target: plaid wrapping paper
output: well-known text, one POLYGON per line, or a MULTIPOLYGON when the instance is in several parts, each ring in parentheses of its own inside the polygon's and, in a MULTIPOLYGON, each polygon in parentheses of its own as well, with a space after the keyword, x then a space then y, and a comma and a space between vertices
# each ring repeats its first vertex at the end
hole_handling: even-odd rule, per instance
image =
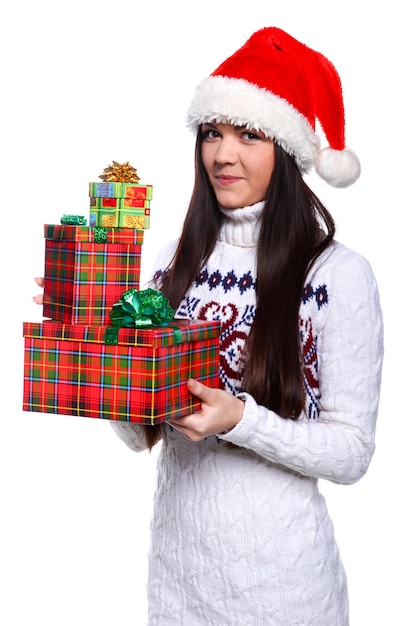
POLYGON ((65 323, 74 324, 102 325, 110 322, 109 313, 114 303, 118 301, 124 292, 133 287, 139 288, 140 282, 141 256, 142 245, 115 243, 91 243, 46 239, 45 244, 44 292, 43 301, 43 316, 65 323))
POLYGON ((136 199, 151 200, 153 196, 153 185, 144 185, 131 183, 113 182, 89 182, 89 193, 90 197, 115 198, 129 198, 136 199))
MULTIPOLYGON (((195 320, 174 319, 168 327, 159 326, 155 327, 138 328, 120 327, 118 334, 118 344, 134 346, 156 348, 172 346, 177 343, 175 330, 180 329, 183 343, 189 343, 199 340, 210 340, 217 337, 220 332, 220 323, 195 320)), ((72 340, 103 344, 106 331, 109 326, 97 326, 64 324, 54 320, 45 320, 41 323, 24 322, 24 336, 35 337, 41 337, 45 339, 72 340)))
POLYGON ((220 322, 173 320, 172 326, 181 331, 183 341, 175 343, 174 328, 120 329, 118 345, 106 345, 101 342, 106 328, 98 328, 64 325, 56 322, 24 323, 25 344, 23 410, 134 422, 148 425, 152 425, 199 410, 201 404, 188 391, 186 382, 189 377, 193 377, 212 387, 218 387, 219 347, 220 322), (137 345, 130 345, 128 341, 134 341, 137 345))
MULTIPOLYGON (((96 231, 94 227, 88 226, 62 225, 58 225, 44 224, 44 238, 58 241, 65 240, 77 242, 91 243, 95 242, 96 236, 96 231)), ((106 228, 106 237, 107 243, 119 243, 141 245, 143 244, 144 235, 143 230, 139 230, 128 228, 110 228, 106 228)))

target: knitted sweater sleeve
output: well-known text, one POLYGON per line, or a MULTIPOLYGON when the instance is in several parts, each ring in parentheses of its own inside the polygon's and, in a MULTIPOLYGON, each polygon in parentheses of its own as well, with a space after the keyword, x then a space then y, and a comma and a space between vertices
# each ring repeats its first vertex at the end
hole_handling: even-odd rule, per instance
POLYGON ((277 463, 306 476, 327 479, 335 483, 348 484, 356 482, 366 473, 374 451, 375 443, 375 428, 379 399, 383 350, 383 325, 377 286, 371 268, 364 258, 349 251, 322 275, 330 285, 328 310, 317 333, 318 375, 320 390, 320 414, 318 420, 308 420, 304 414, 297 420, 285 419, 255 402, 253 398, 247 395, 243 417, 236 427, 221 438, 251 450, 273 463, 277 463))
POLYGON ((144 426, 134 423, 114 421, 110 421, 109 423, 117 435, 131 450, 139 452, 145 450, 147 447, 144 426))

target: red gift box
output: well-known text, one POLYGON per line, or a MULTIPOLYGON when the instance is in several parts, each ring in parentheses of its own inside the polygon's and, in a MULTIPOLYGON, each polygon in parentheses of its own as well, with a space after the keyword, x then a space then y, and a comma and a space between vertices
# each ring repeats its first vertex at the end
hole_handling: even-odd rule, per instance
POLYGON ((110 322, 108 315, 113 305, 127 289, 140 286, 141 255, 144 231, 130 228, 99 228, 63 225, 45 225, 45 258, 43 312, 44 317, 69 324, 104 325, 110 322))
POLYGON ((64 240, 87 243, 95 243, 128 244, 143 245, 144 234, 142 229, 107 227, 83 226, 65 224, 55 225, 48 224, 44 226, 44 238, 59 241, 64 240))
POLYGON ((25 323, 23 331, 25 339, 23 410, 117 420, 152 425, 200 410, 200 402, 188 392, 186 382, 191 376, 211 387, 218 387, 220 322, 174 319, 168 327, 155 327, 143 329, 122 328, 118 330, 118 342, 114 346, 104 342, 107 327, 68 325, 53 321, 45 321, 41 323, 25 323))

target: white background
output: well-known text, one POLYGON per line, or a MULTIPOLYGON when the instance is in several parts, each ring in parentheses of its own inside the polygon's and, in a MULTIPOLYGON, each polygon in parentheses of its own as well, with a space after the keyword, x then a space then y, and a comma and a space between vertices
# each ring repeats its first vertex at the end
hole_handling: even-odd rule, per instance
POLYGON ((40 321, 42 312, 30 299, 37 291, 32 278, 43 273, 43 223, 58 223, 62 213, 88 214, 88 186, 112 160, 131 161, 145 184, 154 184, 151 229, 145 233, 142 276, 146 276, 156 248, 177 234, 190 195, 193 177, 193 138, 184 125, 185 113, 196 85, 261 26, 278 26, 330 57, 341 74, 345 94, 348 144, 362 160, 362 179, 346 190, 332 190, 312 175, 307 180, 335 215, 339 239, 368 257, 379 282, 386 327, 386 353, 376 450, 368 475, 350 488, 323 484, 350 582, 351 626, 382 624, 417 625, 415 594, 416 533, 414 460, 417 416, 415 397, 415 282, 414 261, 416 194, 415 189, 414 22, 409 1, 371 3, 355 0, 342 5, 333 1, 213 0, 209 3, 182 1, 87 0, 70 2, 15 0, 2 13, 0 22, 1 84, 1 260, 3 292, 1 318, 0 543, 0 623, 4 626, 108 626, 140 626, 146 623, 146 557, 157 453, 137 455, 127 450, 104 421, 22 412, 23 321, 40 321))

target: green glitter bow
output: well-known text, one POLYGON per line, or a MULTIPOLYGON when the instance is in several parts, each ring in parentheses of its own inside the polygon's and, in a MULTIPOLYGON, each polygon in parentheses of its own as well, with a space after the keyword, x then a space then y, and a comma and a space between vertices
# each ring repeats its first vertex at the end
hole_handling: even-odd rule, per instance
POLYGON ((168 301, 161 292, 150 288, 140 291, 135 288, 132 288, 122 294, 121 300, 113 305, 109 315, 112 322, 112 326, 107 328, 104 339, 106 343, 117 343, 118 330, 123 327, 136 328, 140 328, 152 326, 168 326, 174 315, 174 311, 169 305, 168 301))

